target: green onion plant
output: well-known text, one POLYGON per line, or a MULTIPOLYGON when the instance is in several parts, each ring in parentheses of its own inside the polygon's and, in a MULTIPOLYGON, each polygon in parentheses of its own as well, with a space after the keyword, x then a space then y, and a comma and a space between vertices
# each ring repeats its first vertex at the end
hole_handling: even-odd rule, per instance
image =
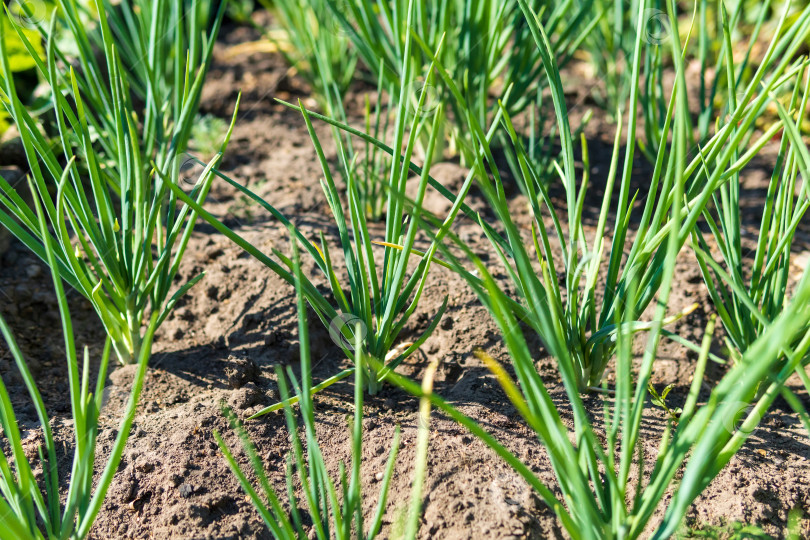
MULTIPOLYGON (((801 25, 806 17, 807 5, 792 2, 776 3, 769 1, 755 7, 745 2, 734 3, 731 11, 727 12, 725 3, 702 0, 697 4, 698 38, 693 44, 697 51, 692 53, 685 52, 684 56, 696 57, 699 62, 701 73, 714 73, 714 78, 700 78, 698 107, 693 112, 698 118, 696 143, 702 143, 717 129, 716 118, 729 118, 734 108, 745 98, 752 79, 759 71, 757 64, 768 62, 769 69, 777 68, 778 64, 759 57, 756 50, 763 40, 763 32, 773 31, 773 58, 794 59, 797 51, 795 44, 797 40, 807 40, 807 35, 802 33, 801 25)), ((767 116, 763 116, 756 127, 760 128, 767 127, 767 116)), ((648 93, 651 101, 658 99, 656 92, 651 89, 648 93)))
MULTIPOLYGON (((355 328, 355 363, 354 412, 350 427, 351 463, 349 469, 341 462, 339 478, 336 482, 330 476, 317 435, 313 397, 305 295, 303 291, 305 283, 298 258, 298 248, 294 245, 294 275, 297 283, 298 323, 300 339, 300 382, 289 365, 285 373, 280 367, 276 371, 288 430, 292 443, 286 471, 287 494, 279 494, 272 486, 257 449, 234 413, 225 407, 224 412, 240 440, 258 480, 259 488, 254 487, 219 433, 213 433, 229 466, 275 538, 301 540, 315 538, 323 540, 359 538, 370 539, 379 537, 387 510, 390 485, 393 477, 400 443, 400 429, 397 425, 380 485, 377 505, 370 521, 363 514, 364 488, 361 480, 363 424, 363 379, 368 371, 363 367, 364 357, 360 328, 355 328), (304 435, 302 440, 299 419, 290 404, 287 377, 300 397, 300 412, 304 435), (300 501, 295 494, 299 485, 304 499, 300 501), (303 517, 307 513, 311 523, 306 523, 303 517)), ((429 427, 430 401, 424 398, 420 412, 417 454, 411 503, 405 519, 402 538, 415 538, 419 521, 422 486, 426 470, 429 427)), ((428 394, 432 385, 428 376, 424 385, 428 394)))
MULTIPOLYGON (((624 77, 630 72, 629 65, 635 45, 636 30, 635 17, 643 0, 586 0, 578 2, 579 6, 593 6, 590 8, 601 14, 597 22, 580 44, 580 55, 585 54, 594 72, 595 77, 604 84, 595 85, 591 90, 596 102, 610 114, 615 113, 629 91, 630 77, 624 77)), ((668 19, 653 18, 660 6, 653 3, 650 9, 646 30, 649 35, 660 37, 667 28, 668 19)))
MULTIPOLYGON (((354 173, 359 203, 370 221, 379 221, 382 217, 385 207, 386 192, 381 185, 380 179, 385 178, 387 172, 391 167, 392 157, 366 141, 353 160, 354 165, 349 174, 354 173)), ((391 117, 390 110, 383 110, 384 93, 382 87, 382 81, 379 81, 372 113, 372 106, 367 94, 364 103, 364 130, 377 139, 381 139, 389 128, 391 117)), ((351 148, 349 143, 346 148, 351 148)), ((393 91, 387 94, 392 95, 393 91)))
MULTIPOLYGON (((789 2, 778 8, 768 1, 755 8, 742 2, 736 3, 730 13, 726 11, 725 3, 702 0, 697 5, 697 38, 692 44, 695 50, 686 47, 683 53, 684 58, 693 58, 699 62, 701 73, 713 73, 714 77, 702 77, 699 82, 697 107, 692 112, 697 118, 697 129, 691 144, 703 144, 718 129, 717 119, 730 119, 733 110, 746 95, 752 79, 760 70, 754 68, 763 61, 754 51, 762 41, 763 28, 775 25, 774 31, 773 58, 780 58, 783 54, 792 59, 796 52, 794 44, 808 36, 796 35, 794 26, 801 25, 808 7, 799 4, 795 7, 789 2), (735 61, 734 51, 742 52, 735 61)), ((655 127, 662 119, 663 101, 661 97, 663 87, 659 80, 663 76, 660 70, 655 84, 647 83, 644 102, 647 145, 642 145, 642 149, 650 156, 649 147, 655 148, 663 142, 655 136, 655 127)), ((770 121, 765 109, 772 108, 774 104, 766 105, 761 108, 757 123, 748 127, 747 138, 754 136, 754 128, 767 128, 770 121)), ((778 63, 766 62, 769 68, 778 67, 778 63)))
MULTIPOLYGON (((36 109, 43 106, 42 100, 37 99, 33 93, 39 81, 36 69, 36 62, 29 51, 15 33, 13 19, 23 26, 22 31, 35 45, 33 53, 39 58, 44 58, 45 53, 41 43, 36 40, 37 33, 35 29, 30 28, 39 17, 44 17, 53 7, 47 2, 38 2, 35 10, 30 9, 26 11, 25 7, 19 3, 14 3, 9 6, 8 12, 4 12, 0 18, 5 31, 4 36, 6 50, 9 57, 8 64, 12 74, 18 80, 17 91, 20 98, 30 109, 36 109)), ((10 126, 8 114, 4 110, 0 110, 0 136, 2 136, 10 126)), ((0 70, 0 75, 4 74, 0 70)))
POLYGON ((117 470, 128 438, 145 377, 154 329, 150 328, 144 336, 127 406, 112 447, 99 476, 96 456, 99 418, 103 405, 103 394, 112 348, 108 335, 98 370, 94 390, 91 386, 89 351, 86 347, 80 364, 74 341, 74 335, 65 291, 58 270, 58 249, 51 241, 43 204, 32 185, 37 222, 43 242, 43 250, 50 267, 61 319, 65 345, 65 357, 68 376, 70 408, 73 422, 72 464, 64 490, 65 474, 60 474, 56 437, 42 398, 32 374, 4 319, 0 315, 0 329, 15 364, 21 375, 36 412, 43 441, 36 456, 27 456, 18 422, 6 386, 0 380, 0 424, 7 449, 0 455, 0 537, 21 540, 83 539, 88 536, 117 470))
MULTIPOLYGON (((170 294, 197 216, 189 207, 180 205, 169 186, 181 187, 180 166, 188 159, 185 153, 199 104, 201 91, 225 5, 224 1, 207 36, 207 13, 198 2, 171 0, 126 4, 116 16, 109 2, 97 2, 99 36, 87 35, 76 0, 60 0, 57 16, 41 34, 47 45, 46 60, 37 59, 37 67, 49 86, 59 136, 54 142, 46 137, 17 97, 13 76, 0 79, 0 100, 19 130, 35 188, 43 203, 49 227, 46 233, 37 226, 36 216, 10 183, 0 178, 0 222, 46 262, 45 241, 54 246, 56 268, 61 276, 92 303, 112 341, 113 349, 121 363, 138 362, 146 339, 168 315, 178 298, 203 277, 197 276, 170 294), (80 50, 77 69, 55 46, 56 27, 61 20, 80 50), (104 54, 101 62, 93 55, 96 51, 104 54)), ((194 200, 202 202, 210 187, 213 167, 221 160, 232 131, 228 132, 219 152, 204 169, 196 183, 183 186, 194 200)), ((32 52, 37 48, 17 26, 16 34, 32 52)), ((2 50, 2 73, 10 73, 6 51, 2 50)))
MULTIPOLYGON (((403 192, 410 175, 410 164, 418 139, 431 121, 434 128, 438 117, 414 116, 407 112, 408 77, 399 88, 391 146, 382 146, 390 154, 393 148, 404 149, 405 160, 391 160, 387 179, 382 184, 386 189, 387 205, 384 236, 376 241, 370 232, 366 213, 349 154, 342 145, 341 137, 336 137, 340 166, 348 183, 344 199, 335 184, 325 152, 313 127, 311 118, 328 119, 299 107, 323 170, 322 186, 336 225, 348 281, 342 283, 326 238, 321 232, 319 247, 313 243, 284 216, 271 205, 240 184, 219 174, 228 182, 263 207, 284 225, 290 227, 331 288, 331 299, 323 294, 308 278, 304 279, 303 294, 348 359, 354 359, 355 329, 359 323, 362 332, 364 353, 378 360, 390 371, 419 348, 436 327, 447 306, 446 299, 424 332, 412 341, 400 345, 397 341, 418 306, 436 247, 416 256, 411 255, 416 240, 421 209, 414 215, 409 213, 398 194, 403 192), (396 245, 405 245, 407 250, 396 249, 396 245)), ((294 284, 292 260, 278 250, 273 250, 272 257, 264 253, 209 213, 176 186, 171 186, 176 195, 213 226, 290 283, 294 284)), ((419 170, 417 205, 421 207, 430 179, 431 160, 429 156, 419 170)), ((362 380, 371 395, 379 391, 384 375, 366 361, 367 374, 362 380)), ((316 389, 321 389, 355 372, 354 366, 320 383, 316 389)), ((458 196, 453 210, 444 222, 449 227, 462 204, 458 196)), ((437 141, 437 130, 432 130, 428 148, 433 149, 437 141)), ((277 403, 258 414, 280 409, 282 405, 277 403)), ((425 104, 427 91, 423 90, 418 103, 425 104)), ((444 188, 434 180, 430 185, 444 188)), ((452 196, 445 189, 444 196, 452 196)), ((340 122, 329 120, 335 126, 340 122)))

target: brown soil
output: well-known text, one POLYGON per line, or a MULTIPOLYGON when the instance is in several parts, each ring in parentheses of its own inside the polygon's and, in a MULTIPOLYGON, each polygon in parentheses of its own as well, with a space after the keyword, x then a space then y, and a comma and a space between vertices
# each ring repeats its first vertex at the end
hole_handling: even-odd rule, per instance
MULTIPOLYGON (((218 451, 212 432, 218 430, 233 449, 239 445, 219 410, 223 401, 244 417, 277 400, 274 367, 298 361, 298 340, 294 292, 288 284, 202 223, 193 237, 181 270, 184 281, 205 270, 207 275, 185 299, 159 332, 136 421, 122 462, 92 534, 96 538, 271 538, 218 451)), ((321 172, 300 115, 274 103, 273 98, 306 98, 306 92, 277 55, 258 52, 233 55, 231 45, 258 38, 243 27, 224 30, 203 100, 203 111, 229 120, 238 90, 244 93, 237 126, 222 169, 260 194, 314 238, 319 230, 334 238, 334 229, 318 181, 321 172)), ((461 427, 441 415, 433 416, 421 538, 564 538, 552 511, 536 498, 519 476, 461 427)), ((439 327, 420 352, 399 369, 419 380, 428 360, 440 360, 436 391, 487 428, 552 486, 556 483, 544 449, 515 412, 494 379, 472 353, 482 347, 502 363, 509 361, 495 325, 462 279, 434 265, 425 296, 407 332, 422 331, 447 294, 451 305, 439 327)), ((687 519, 692 523, 756 522, 775 537, 783 534, 789 509, 797 507, 810 514, 810 442, 795 414, 777 404, 739 453, 694 504, 687 519)), ((0 310, 10 321, 37 378, 55 423, 70 428, 61 338, 48 271, 15 241, 4 255, 0 278, 0 310)), ((366 400, 363 479, 369 487, 368 512, 376 505, 376 475, 383 470, 396 424, 402 427, 402 446, 392 485, 383 538, 409 499, 416 435, 416 400, 396 389, 388 388, 366 400)), ((217 183, 206 207, 262 249, 290 250, 286 230, 223 183, 217 183)), ((352 413, 351 384, 333 385, 317 397, 319 433, 331 473, 350 457, 348 415, 352 413)), ((672 311, 698 301, 701 308, 678 324, 675 330, 692 341, 701 339, 710 303, 692 255, 684 249, 676 275, 672 311)), ((278 490, 282 490, 289 440, 281 415, 271 415, 246 424, 278 490)), ((654 382, 658 388, 674 383, 674 401, 686 395, 695 358, 674 343, 664 343, 655 367, 654 382)), ((109 452, 134 373, 132 367, 121 367, 110 373, 100 443, 101 456, 109 452)), ((317 320, 310 320, 314 379, 321 380, 348 365, 317 320)), ((12 394, 21 425, 35 431, 35 415, 4 345, 0 345, 0 371, 12 394)), ((79 344, 89 344, 97 358, 103 337, 91 309, 75 292, 71 296, 79 344)), ((612 128, 597 116, 588 130, 595 178, 606 173, 612 128)), ((552 362, 535 339, 539 370, 565 415, 565 396, 552 362)), ((650 406, 644 425, 644 449, 653 456, 665 421, 663 413, 650 406)), ((491 250, 476 224, 460 219, 455 230, 484 257, 491 250)), ((450 162, 435 167, 435 176, 453 188, 466 172, 450 162)), ((585 219, 590 232, 595 228, 589 217, 599 211, 597 189, 585 219)), ((512 200, 520 222, 529 225, 520 196, 512 200)), ((447 204, 435 194, 430 208, 440 214, 447 204)), ((594 396, 587 405, 597 415, 602 402, 594 396)), ((754 172, 751 186, 761 185, 765 174, 754 172)), ((805 222, 800 238, 806 250, 809 228, 805 222)), ((483 201, 473 194, 469 205, 484 209, 483 201)), ((331 141, 327 130, 319 125, 323 143, 331 141)), ((810 520, 803 520, 803 534, 810 534, 810 520)), ((241 464, 247 466, 245 454, 236 452, 241 464)))

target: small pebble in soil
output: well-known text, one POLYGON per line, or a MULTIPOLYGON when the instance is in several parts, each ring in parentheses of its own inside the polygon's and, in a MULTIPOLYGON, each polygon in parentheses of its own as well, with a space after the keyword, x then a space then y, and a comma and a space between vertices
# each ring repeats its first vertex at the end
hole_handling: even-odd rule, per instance
MULTIPOLYGON (((246 411, 247 416, 251 416, 259 412, 265 408, 264 406, 260 405, 256 405, 252 407, 249 407, 246 411)), ((280 411, 275 411, 278 412, 282 412, 280 411)))

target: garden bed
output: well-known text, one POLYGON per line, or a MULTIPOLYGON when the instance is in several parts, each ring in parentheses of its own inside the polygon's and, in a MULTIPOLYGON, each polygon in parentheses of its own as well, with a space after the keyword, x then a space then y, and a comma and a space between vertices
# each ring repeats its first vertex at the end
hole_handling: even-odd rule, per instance
MULTIPOLYGON (((90 537, 99 538, 271 538, 216 446, 212 430, 220 431, 231 446, 238 445, 219 408, 223 401, 243 418, 278 400, 274 366, 298 363, 297 321, 294 289, 209 226, 198 225, 179 273, 185 281, 204 270, 207 274, 183 300, 158 333, 136 420, 121 464, 90 537)), ((335 229, 319 183, 321 172, 301 115, 276 103, 273 98, 308 100, 307 91, 278 55, 242 45, 260 37, 242 27, 223 28, 200 111, 229 120, 238 91, 244 92, 233 138, 221 169, 265 198, 314 239, 320 230, 334 241, 335 229)), ((402 339, 425 329, 447 295, 450 307, 436 331, 398 370, 418 380, 430 360, 441 362, 434 390, 486 428, 551 486, 556 484, 545 450, 512 407, 498 383, 473 353, 481 347, 505 365, 509 362, 496 325, 461 277, 435 265, 426 284, 426 294, 402 339)), ((556 516, 512 469, 457 423, 437 412, 432 423, 420 538, 563 538, 556 516)), ((695 502, 686 520, 691 526, 755 523, 774 537, 782 536, 791 508, 810 513, 810 440, 790 408, 779 400, 741 450, 695 502)), ((66 444, 71 444, 62 341, 48 271, 15 240, 2 258, 0 274, 0 308, 17 335, 48 406, 66 444)), ((393 479, 382 537, 386 537, 398 512, 407 509, 415 450, 418 399, 387 386, 378 395, 366 397, 362 480, 369 487, 366 512, 371 515, 396 424, 402 428, 402 448, 393 479)), ((262 249, 290 250, 287 230, 223 182, 216 181, 205 208, 262 249)), ((350 461, 351 383, 340 383, 317 395, 319 433, 330 473, 336 478, 340 461, 350 461)), ((697 303, 700 307, 675 325, 678 335, 699 343, 712 306, 693 253, 683 249, 675 274, 671 311, 697 303)), ((282 492, 289 441, 282 414, 245 422, 276 487, 282 492)), ((676 404, 686 398, 697 357, 675 343, 663 342, 652 376, 655 387, 675 384, 669 399, 676 404)), ((136 366, 118 367, 109 375, 99 448, 102 458, 111 448, 136 366)), ((313 379, 322 380, 349 365, 321 324, 310 315, 313 379)), ((597 183, 609 166, 612 129, 597 110, 586 132, 591 145, 593 178, 597 183)), ((88 344, 98 358, 103 340, 93 310, 75 292, 70 296, 80 344, 88 344)), ((556 369, 538 341, 533 342, 537 366, 568 425, 566 398, 556 369)), ((664 411, 652 408, 642 427, 643 448, 651 465, 667 420, 664 411)), ((498 263, 478 224, 459 219, 454 229, 483 260, 498 263)), ((4 347, 0 344, 0 369, 16 407, 29 400, 4 347)), ((451 190, 462 183, 466 171, 453 162, 437 164, 431 173, 451 190)), ((757 207, 769 176, 755 169, 746 180, 746 202, 757 207)), ((586 202, 585 232, 592 235, 602 193, 595 188, 586 202)), ((530 218, 520 194, 509 195, 517 223, 529 230, 530 218)), ((579 94, 570 96, 573 118, 587 110, 588 81, 583 81, 579 94)), ((21 427, 30 429, 31 450, 36 439, 34 409, 17 409, 21 427)), ((810 251, 810 223, 801 223, 796 242, 799 250, 810 251)), ((436 193, 428 193, 427 208, 441 215, 450 205, 436 193)), ((486 211, 486 202, 474 191, 466 201, 474 210, 486 211)), ((601 415, 601 397, 585 400, 594 417, 601 415)), ((721 366, 710 366, 709 383, 725 372, 721 366)), ((315 125, 324 141, 330 139, 325 125, 315 125)), ((748 238, 757 229, 757 216, 752 214, 748 238)), ((803 535, 810 535, 810 518, 801 522, 803 535)), ((312 279, 320 279, 311 266, 304 266, 312 279)), ((503 287, 509 286, 505 276, 496 276, 503 287)))

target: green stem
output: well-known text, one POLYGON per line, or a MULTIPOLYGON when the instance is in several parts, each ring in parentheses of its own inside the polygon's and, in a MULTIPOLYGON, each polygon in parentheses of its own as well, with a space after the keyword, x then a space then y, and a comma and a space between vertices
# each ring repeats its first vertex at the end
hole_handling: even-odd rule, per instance
POLYGON ((113 340, 113 346, 120 363, 123 365, 130 365, 136 363, 140 356, 144 340, 141 334, 141 318, 135 308, 131 305, 127 307, 126 316, 126 334, 119 339, 113 340))

